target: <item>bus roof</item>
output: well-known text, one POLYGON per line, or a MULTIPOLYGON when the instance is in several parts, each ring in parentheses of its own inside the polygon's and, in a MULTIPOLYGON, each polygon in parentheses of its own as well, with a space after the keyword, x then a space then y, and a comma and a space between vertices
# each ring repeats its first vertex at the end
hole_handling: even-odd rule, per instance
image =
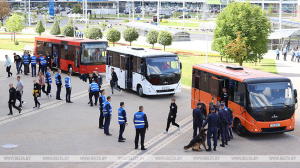
POLYGON ((61 41, 70 42, 70 43, 79 45, 80 43, 91 42, 108 42, 104 40, 99 41, 99 40, 84 39, 72 38, 74 37, 58 36, 38 36, 34 38, 36 39, 34 40, 39 41, 43 41, 57 43, 61 43, 61 41))
POLYGON ((135 47, 127 46, 122 46, 118 47, 109 47, 108 46, 107 51, 112 51, 121 53, 126 54, 128 54, 140 57, 151 57, 168 56, 177 56, 176 54, 168 52, 160 51, 151 49, 135 47))
POLYGON ((197 64, 193 66, 193 68, 205 71, 214 74, 221 76, 224 76, 237 81, 244 82, 250 82, 256 80, 262 81, 266 81, 266 78, 270 78, 270 79, 274 80, 278 79, 289 80, 288 78, 283 76, 267 72, 254 69, 245 67, 242 67, 244 69, 239 69, 240 67, 233 64, 221 63, 210 63, 208 64, 197 64), (237 67, 237 69, 229 68, 226 67, 228 66, 233 66, 237 67))

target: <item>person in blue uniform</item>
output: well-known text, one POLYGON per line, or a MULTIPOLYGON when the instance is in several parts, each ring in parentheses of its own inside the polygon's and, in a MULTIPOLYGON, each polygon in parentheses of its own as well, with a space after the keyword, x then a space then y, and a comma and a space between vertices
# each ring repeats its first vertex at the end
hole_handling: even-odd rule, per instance
POLYGON ((215 108, 213 107, 210 108, 211 114, 209 114, 202 127, 202 130, 204 130, 204 127, 208 124, 207 138, 207 142, 208 148, 206 151, 210 151, 212 150, 211 145, 211 138, 213 134, 214 139, 213 137, 214 142, 214 146, 213 150, 216 151, 217 141, 217 133, 218 127, 220 123, 220 119, 219 115, 215 113, 215 108))
POLYGON ((40 53, 39 60, 40 71, 45 75, 47 70, 46 71, 47 66, 47 62, 45 58, 46 57, 43 57, 40 53))
POLYGON ((26 51, 23 57, 24 71, 24 75, 28 75, 29 70, 30 58, 31 57, 29 57, 27 52, 26 51))
POLYGON ((277 46, 276 53, 276 60, 279 60, 279 48, 277 46))
POLYGON ((103 115, 105 119, 104 126, 104 134, 108 135, 106 136, 110 136, 113 135, 109 133, 109 131, 110 121, 112 117, 112 108, 110 104, 111 100, 111 97, 109 96, 108 95, 107 100, 104 104, 103 115))
POLYGON ((65 80, 66 94, 66 103, 74 103, 70 100, 71 90, 72 90, 71 79, 70 77, 71 75, 69 71, 66 78, 65 76, 65 80))
POLYGON ((31 63, 32 77, 36 77, 36 68, 37 58, 33 53, 33 56, 31 56, 31 63))
POLYGON ((94 96, 95 101, 95 105, 97 105, 98 100, 99 86, 95 81, 93 78, 92 82, 89 87, 89 92, 90 106, 93 106, 93 102, 92 97, 94 96))
POLYGON ((47 69, 46 77, 45 78, 45 82, 47 85, 47 94, 49 99, 51 95, 51 93, 50 95, 51 91, 51 86, 52 82, 51 73, 50 74, 51 70, 49 66, 47 69))
POLYGON ((105 93, 105 89, 103 89, 100 91, 101 95, 99 98, 99 108, 100 112, 99 123, 99 129, 104 129, 103 121, 104 119, 103 113, 104 105, 105 101, 106 103, 105 93))
POLYGON ((125 126, 128 125, 127 121, 127 117, 126 112, 124 108, 125 105, 124 102, 120 102, 120 108, 118 110, 118 120, 120 127, 118 142, 125 142, 125 140, 127 139, 123 138, 123 133, 125 129, 125 126))
POLYGON ((220 118, 221 121, 220 128, 222 142, 223 143, 219 145, 222 147, 226 147, 224 146, 227 145, 228 135, 228 127, 230 123, 230 115, 228 111, 224 109, 225 107, 226 106, 222 103, 221 102, 220 107, 221 109, 218 114, 220 118))
POLYGON ((59 68, 58 71, 56 75, 55 76, 55 80, 57 88, 56 96, 56 100, 62 100, 60 96, 61 90, 62 86, 63 87, 62 83, 61 74, 60 76, 61 71, 59 68))
POLYGON ((193 111, 193 128, 194 130, 193 135, 193 139, 196 135, 197 137, 197 131, 199 128, 199 133, 201 132, 201 128, 203 123, 202 113, 201 109, 202 103, 198 102, 197 105, 197 106, 193 111))
POLYGON ((139 111, 134 114, 134 116, 133 121, 136 129, 135 142, 135 149, 138 149, 139 136, 141 136, 141 150, 147 150, 144 145, 144 141, 145 137, 146 129, 148 130, 148 122, 146 114, 143 111, 143 106, 139 106, 139 111))

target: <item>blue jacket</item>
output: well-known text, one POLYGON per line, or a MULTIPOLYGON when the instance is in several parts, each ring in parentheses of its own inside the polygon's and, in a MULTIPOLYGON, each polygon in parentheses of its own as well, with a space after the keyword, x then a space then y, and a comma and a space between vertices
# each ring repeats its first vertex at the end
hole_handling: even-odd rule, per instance
POLYGON ((279 54, 279 49, 276 49, 276 54, 279 54))
POLYGON ((105 118, 106 116, 111 117, 112 115, 112 108, 109 102, 107 100, 104 104, 103 115, 105 118))
POLYGON ((31 57, 31 65, 36 65, 37 61, 37 57, 34 55, 32 56, 31 57))
POLYGON ((28 55, 24 55, 23 58, 23 63, 24 65, 28 65, 29 63, 30 57, 28 55))
POLYGON ((126 112, 122 107, 118 109, 118 120, 120 125, 126 123, 127 123, 127 119, 126 112))
POLYGON ((106 101, 106 99, 104 95, 101 95, 99 99, 99 110, 103 110, 104 104, 106 101))
POLYGON ((214 112, 210 113, 212 114, 209 114, 202 127, 204 128, 208 123, 208 127, 219 127, 220 123, 221 123, 219 115, 214 112))
POLYGON ((55 80, 56 84, 62 84, 61 77, 61 76, 58 72, 55 76, 55 80))
POLYGON ((193 122, 196 123, 198 123, 201 127, 203 123, 202 113, 201 108, 200 110, 197 106, 193 111, 193 122))
POLYGON ((91 91, 94 92, 99 92, 99 85, 97 83, 93 82, 89 85, 91 85, 91 91))
POLYGON ((50 72, 46 72, 46 74, 45 83, 50 84, 48 83, 52 83, 52 80, 50 72))
POLYGON ((66 76, 68 77, 65 77, 65 87, 68 88, 73 87, 71 85, 71 81, 70 77, 66 76))
POLYGON ((145 122, 144 117, 145 113, 141 111, 137 112, 134 114, 134 120, 135 128, 137 129, 141 129, 145 127, 145 122))
POLYGON ((220 118, 222 125, 226 125, 227 122, 227 124, 230 123, 230 115, 228 111, 224 109, 221 109, 218 114, 220 118))
POLYGON ((40 65, 46 65, 47 63, 46 59, 42 56, 40 56, 39 59, 40 65))

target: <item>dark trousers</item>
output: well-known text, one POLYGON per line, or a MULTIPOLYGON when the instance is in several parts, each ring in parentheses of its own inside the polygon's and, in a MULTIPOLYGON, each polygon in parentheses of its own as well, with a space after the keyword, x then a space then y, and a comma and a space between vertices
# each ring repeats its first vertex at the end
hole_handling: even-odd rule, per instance
POLYGON ((103 114, 103 110, 100 110, 99 124, 99 128, 103 127, 103 121, 104 119, 103 114))
POLYGON ((276 60, 279 60, 279 54, 276 55, 276 60))
POLYGON ((12 103, 10 99, 9 102, 9 104, 8 102, 10 112, 12 115, 12 107, 13 107, 18 110, 19 110, 19 107, 15 106, 15 102, 16 102, 14 99, 12 103))
POLYGON ((136 129, 135 144, 136 149, 138 147, 139 137, 140 135, 141 137, 141 148, 144 148, 144 142, 146 130, 145 128, 140 128, 142 129, 136 129))
POLYGON ((95 105, 97 105, 98 97, 98 93, 100 92, 96 91, 94 92, 90 92, 89 97, 91 105, 93 105, 93 99, 92 101, 93 95, 95 100, 95 105))
POLYGON ((45 75, 47 71, 47 65, 40 65, 41 67, 41 72, 45 75))
POLYGON ((295 61, 294 60, 295 55, 292 55, 291 61, 295 61))
POLYGON ((32 65, 31 63, 32 76, 33 78, 35 76, 36 78, 36 65, 32 65))
POLYGON ((214 146, 217 146, 217 127, 208 127, 207 136, 207 143, 208 147, 211 147, 211 137, 213 134, 214 139, 213 137, 214 141, 214 146))
POLYGON ((197 130, 199 130, 199 134, 200 134, 202 125, 200 125, 202 124, 194 121, 193 122, 193 131, 194 129, 193 135, 193 139, 196 135, 197 137, 197 130))
POLYGON ((190 148, 196 143, 202 142, 201 141, 201 139, 197 136, 195 136, 190 142, 187 146, 189 148, 190 148))
POLYGON ((287 52, 286 54, 285 52, 284 57, 284 61, 286 61, 287 52))
POLYGON ((35 106, 36 108, 38 104, 39 106, 40 104, 37 98, 38 97, 35 93, 33 96, 34 96, 35 106))
POLYGON ((169 117, 168 118, 166 130, 167 132, 170 126, 170 123, 172 123, 172 125, 179 127, 179 126, 176 122, 175 124, 176 116, 173 116, 173 118, 169 117))
POLYGON ((70 98, 71 92, 70 88, 66 88, 66 102, 70 102, 70 98))
POLYGON ((11 66, 8 66, 7 65, 6 70, 8 74, 8 78, 9 77, 13 74, 10 72, 11 66))
POLYGON ((20 103, 19 107, 22 107, 22 100, 23 90, 20 94, 20 91, 17 91, 16 93, 17 97, 17 101, 18 99, 20 103))
POLYGON ((104 134, 107 134, 108 136, 109 132, 110 120, 110 116, 106 116, 105 118, 104 127, 104 134))
POLYGON ((16 62, 16 66, 17 72, 18 74, 21 70, 22 71, 20 67, 20 62, 16 62))
POLYGON ((50 94, 51 90, 51 84, 47 84, 47 92, 48 94, 46 95, 50 94))
POLYGON ((29 64, 25 65, 24 63, 24 74, 27 75, 28 75, 29 69, 29 64))
MULTIPOLYGON (((46 94, 47 96, 48 94, 45 89, 45 85, 43 85, 42 88, 42 92, 46 94)), ((41 97, 41 93, 40 96, 38 97, 41 97)))
POLYGON ((56 95, 56 99, 62 99, 60 98, 61 88, 61 84, 57 84, 57 90, 56 95))
POLYGON ((119 140, 122 140, 123 138, 123 136, 122 136, 125 129, 125 122, 124 124, 120 124, 119 138, 119 140))
POLYGON ((222 124, 220 130, 221 136, 221 140, 225 142, 227 139, 228 141, 228 126, 224 125, 225 124, 222 124))

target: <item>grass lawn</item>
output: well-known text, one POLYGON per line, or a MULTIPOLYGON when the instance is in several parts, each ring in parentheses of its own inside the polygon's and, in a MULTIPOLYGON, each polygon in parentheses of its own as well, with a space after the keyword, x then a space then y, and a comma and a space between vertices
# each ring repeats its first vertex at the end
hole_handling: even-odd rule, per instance
MULTIPOLYGON (((192 78, 192 66, 195 64, 201 64, 206 63, 206 57, 204 56, 195 56, 179 55, 180 62, 182 63, 182 75, 181 82, 182 84, 187 86, 191 86, 192 78)), ((277 74, 278 73, 277 70, 276 64, 274 59, 263 59, 260 64, 258 62, 256 67, 254 63, 248 63, 244 62, 242 66, 247 67, 264 71, 277 74)), ((219 63, 221 62, 220 57, 208 57, 208 63, 219 63)), ((235 63, 229 59, 228 63, 235 63)), ((225 63, 224 59, 223 58, 223 63, 225 63)), ((237 64, 238 66, 238 62, 234 64, 237 64)))
POLYGON ((34 45, 34 38, 22 38, 18 39, 18 34, 16 37, 16 41, 20 42, 19 43, 19 45, 14 45, 14 41, 9 38, 0 38, 0 49, 11 50, 18 51, 22 51, 22 49, 23 49, 25 45, 34 45))

